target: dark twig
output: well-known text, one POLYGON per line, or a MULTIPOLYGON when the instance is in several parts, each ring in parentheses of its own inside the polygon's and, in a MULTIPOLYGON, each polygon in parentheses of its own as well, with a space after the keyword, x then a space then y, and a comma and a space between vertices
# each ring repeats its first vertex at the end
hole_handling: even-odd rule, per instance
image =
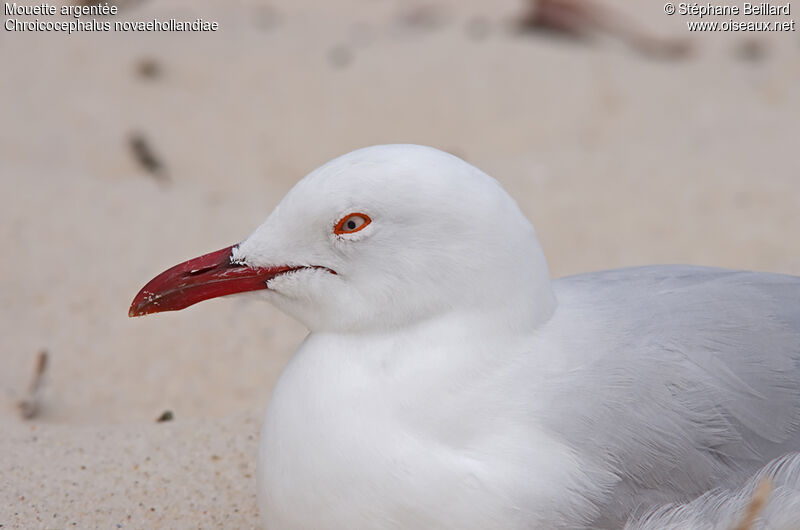
POLYGON ((529 10, 520 18, 520 28, 524 31, 537 31, 546 30, 558 32, 576 38, 587 38, 596 33, 605 33, 615 36, 640 52, 650 56, 669 57, 678 57, 687 55, 691 50, 688 41, 658 37, 644 31, 620 12, 592 0, 529 0, 529 10))
POLYGON ((134 132, 129 136, 129 146, 134 157, 141 167, 157 180, 163 183, 170 181, 164 165, 154 152, 150 144, 142 133, 134 132))
POLYGON ((48 351, 43 349, 38 352, 36 362, 34 373, 26 395, 18 404, 22 418, 27 420, 32 419, 37 415, 40 409, 40 405, 43 382, 43 376, 47 368, 48 356, 48 351))
POLYGON ((155 59, 151 57, 145 57, 138 60, 136 64, 136 71, 139 76, 140 77, 147 80, 153 80, 162 76, 163 70, 160 63, 155 59))

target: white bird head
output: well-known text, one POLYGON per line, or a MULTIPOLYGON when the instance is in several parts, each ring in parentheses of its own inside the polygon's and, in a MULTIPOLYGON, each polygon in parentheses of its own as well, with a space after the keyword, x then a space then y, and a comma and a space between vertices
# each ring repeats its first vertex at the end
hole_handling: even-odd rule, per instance
POLYGON ((156 277, 142 289, 131 306, 130 316, 180 309, 209 298, 248 291, 262 291, 271 302, 315 331, 377 331, 405 326, 421 320, 454 313, 489 314, 511 326, 533 326, 551 313, 554 305, 547 266, 533 228, 513 200, 494 179, 459 158, 432 148, 413 145, 388 145, 363 148, 328 162, 297 183, 262 225, 240 244, 182 263, 156 277))

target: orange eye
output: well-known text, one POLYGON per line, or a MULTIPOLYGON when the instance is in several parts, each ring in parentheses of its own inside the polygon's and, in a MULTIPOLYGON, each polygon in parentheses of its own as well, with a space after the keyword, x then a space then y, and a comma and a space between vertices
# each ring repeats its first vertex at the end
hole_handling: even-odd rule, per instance
POLYGON ((334 233, 338 235, 354 233, 361 230, 371 223, 370 217, 362 213, 352 213, 340 219, 334 228, 334 233))

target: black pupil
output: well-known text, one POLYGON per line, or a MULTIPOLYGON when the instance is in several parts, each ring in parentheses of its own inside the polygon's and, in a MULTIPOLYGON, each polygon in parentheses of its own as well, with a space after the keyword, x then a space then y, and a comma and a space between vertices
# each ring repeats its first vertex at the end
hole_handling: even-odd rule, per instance
POLYGON ((355 229, 356 227, 356 222, 353 220, 349 220, 347 223, 347 228, 351 230, 355 229))

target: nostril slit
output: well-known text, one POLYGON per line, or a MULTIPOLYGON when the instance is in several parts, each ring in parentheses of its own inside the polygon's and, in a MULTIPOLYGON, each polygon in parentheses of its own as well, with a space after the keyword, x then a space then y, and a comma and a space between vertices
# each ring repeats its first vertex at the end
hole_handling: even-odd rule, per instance
POLYGON ((198 275, 213 269, 215 267, 213 266, 207 266, 209 267, 205 267, 197 269, 192 270, 187 272, 186 275, 191 276, 193 276, 198 275))

